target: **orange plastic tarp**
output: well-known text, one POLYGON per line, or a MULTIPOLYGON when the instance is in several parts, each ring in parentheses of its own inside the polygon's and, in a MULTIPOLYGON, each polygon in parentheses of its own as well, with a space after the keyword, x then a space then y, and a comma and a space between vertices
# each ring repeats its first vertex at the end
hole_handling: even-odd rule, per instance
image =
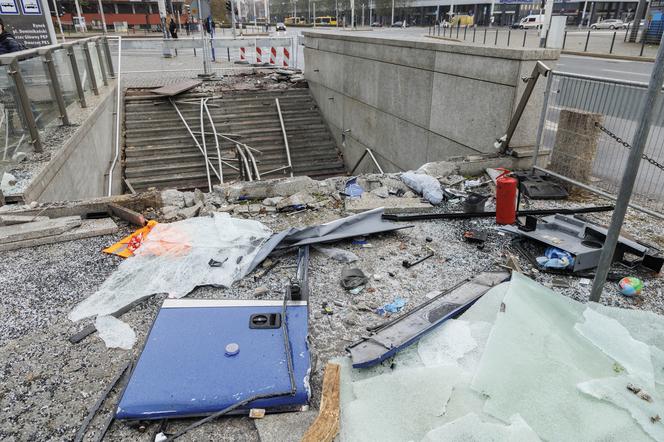
POLYGON ((133 252, 141 246, 144 240, 152 229, 157 225, 157 221, 150 220, 145 226, 137 230, 130 235, 127 236, 111 246, 102 251, 109 254, 114 254, 126 258, 133 256, 133 252))

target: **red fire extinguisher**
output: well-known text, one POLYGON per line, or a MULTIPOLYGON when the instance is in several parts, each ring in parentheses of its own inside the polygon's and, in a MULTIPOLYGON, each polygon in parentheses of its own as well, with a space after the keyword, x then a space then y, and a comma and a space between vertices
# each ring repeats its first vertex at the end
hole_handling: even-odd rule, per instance
POLYGON ((516 203, 518 180, 512 176, 508 176, 511 172, 508 170, 502 168, 497 170, 500 170, 504 172, 496 178, 496 220, 497 224, 514 224, 516 221, 516 203))

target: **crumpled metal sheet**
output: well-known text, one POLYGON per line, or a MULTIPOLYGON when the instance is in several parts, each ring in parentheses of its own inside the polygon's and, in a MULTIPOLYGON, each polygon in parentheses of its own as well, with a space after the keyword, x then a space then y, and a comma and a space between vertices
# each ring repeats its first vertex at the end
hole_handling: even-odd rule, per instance
POLYGON ((302 228, 291 228, 273 235, 262 247, 254 259, 247 273, 251 271, 266 258, 274 249, 296 247, 313 244, 334 242, 343 239, 391 231, 413 227, 412 225, 404 225, 384 220, 382 216, 384 212, 384 208, 378 208, 329 222, 324 224, 302 228))

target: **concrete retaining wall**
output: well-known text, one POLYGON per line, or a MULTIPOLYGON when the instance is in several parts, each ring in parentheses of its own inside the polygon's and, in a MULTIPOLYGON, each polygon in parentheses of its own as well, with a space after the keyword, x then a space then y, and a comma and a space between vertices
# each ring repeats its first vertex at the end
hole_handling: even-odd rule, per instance
MULTIPOLYGON (((304 32, 305 75, 313 95, 344 154, 347 167, 353 167, 367 146, 378 153, 380 163, 385 170, 412 169, 426 162, 443 160, 455 156, 493 152, 493 142, 504 134, 525 85, 520 78, 529 76, 538 59, 553 68, 560 51, 543 49, 509 49, 469 46, 448 42, 428 41, 424 38, 407 40, 353 34, 331 34, 323 32, 304 32)), ((534 144, 545 81, 539 81, 511 143, 511 147, 529 147, 534 144)), ((366 167, 360 167, 358 171, 371 169, 370 163, 365 159, 366 167)))
MULTIPOLYGON (((23 194, 23 200, 27 202, 36 201, 45 202, 83 199, 104 196, 107 188, 107 172, 114 155, 115 120, 114 116, 116 91, 115 87, 108 87, 99 104, 61 148, 54 154, 49 163, 31 182, 23 194)), ((121 166, 118 160, 114 182, 115 193, 121 192, 121 166)))

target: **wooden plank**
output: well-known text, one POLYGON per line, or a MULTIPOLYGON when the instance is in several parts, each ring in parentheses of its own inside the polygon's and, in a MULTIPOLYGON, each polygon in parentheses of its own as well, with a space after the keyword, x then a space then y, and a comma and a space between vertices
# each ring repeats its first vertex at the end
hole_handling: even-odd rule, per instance
POLYGON ((119 205, 114 203, 109 203, 108 207, 111 213, 120 218, 126 221, 135 225, 142 226, 146 225, 146 220, 143 215, 137 212, 125 207, 119 205))
POLYGON ((151 90, 151 92, 162 96, 167 96, 171 97, 183 93, 198 86, 203 82, 196 80, 186 80, 173 84, 168 85, 155 89, 151 90))
POLYGON ((80 226, 57 235, 47 236, 8 243, 0 243, 0 251, 5 251, 37 246, 74 240, 115 233, 119 230, 116 224, 111 218, 104 218, 100 219, 89 219, 83 220, 80 226))
POLYGON ((340 365, 332 363, 327 363, 323 381, 322 394, 319 415, 304 435, 302 442, 332 442, 338 433, 340 426, 340 365))

